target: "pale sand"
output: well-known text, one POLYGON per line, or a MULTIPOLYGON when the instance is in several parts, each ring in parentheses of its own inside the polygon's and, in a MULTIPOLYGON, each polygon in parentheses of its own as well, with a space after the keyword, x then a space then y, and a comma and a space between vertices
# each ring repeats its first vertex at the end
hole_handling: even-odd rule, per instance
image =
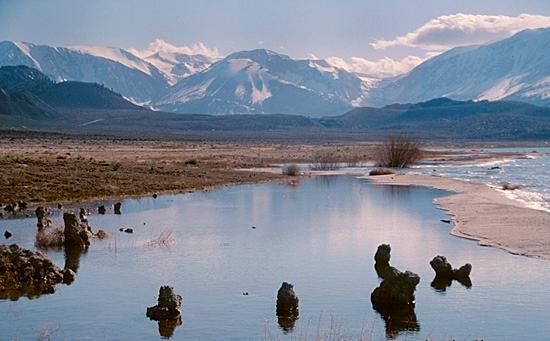
POLYGON ((391 185, 424 186, 454 192, 453 194, 435 199, 434 203, 452 215, 453 228, 450 234, 478 241, 480 245, 499 247, 513 254, 550 259, 550 213, 526 207, 521 203, 507 197, 502 192, 483 184, 461 181, 439 176, 403 174, 374 176, 365 176, 375 184, 391 185))

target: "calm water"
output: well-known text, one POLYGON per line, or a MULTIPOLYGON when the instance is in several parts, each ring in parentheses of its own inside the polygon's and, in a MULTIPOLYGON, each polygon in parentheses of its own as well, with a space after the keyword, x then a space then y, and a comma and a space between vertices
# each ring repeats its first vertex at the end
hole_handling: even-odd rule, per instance
MULTIPOLYGON (((40 333, 51 332, 52 339, 73 340, 135 340, 160 338, 157 323, 146 318, 145 309, 155 303, 159 285, 170 283, 183 298, 183 324, 175 329, 173 339, 206 340, 228 340, 288 339, 327 333, 333 319, 336 330, 347 336, 367 335, 376 340, 385 338, 385 322, 370 304, 370 293, 378 284, 372 261, 377 245, 386 241, 392 244, 392 264, 403 270, 411 270, 422 276, 417 291, 416 315, 418 323, 417 331, 392 331, 400 339, 414 340, 428 338, 436 340, 455 338, 461 340, 480 338, 487 340, 547 340, 550 333, 550 262, 511 255, 497 249, 481 247, 470 241, 449 236, 449 225, 439 221, 447 216, 432 205, 432 200, 445 193, 429 189, 370 185, 367 181, 347 176, 313 177, 294 187, 275 183, 231 187, 211 192, 123 201, 123 215, 90 216, 90 224, 112 233, 109 239, 95 242, 81 258, 76 281, 70 286, 58 286, 56 293, 31 300, 0 301, 0 340, 36 339, 40 333), (444 293, 429 286, 434 276, 428 261, 437 254, 444 254, 455 267, 467 262, 473 263, 472 287, 468 289, 455 281, 444 293), (276 293, 282 281, 292 282, 300 299, 300 315, 293 332, 286 334, 279 328, 275 314, 276 293), (148 246, 148 241, 164 231, 171 231, 176 241, 169 247, 148 246), (121 227, 134 227, 135 233, 130 235, 117 231, 121 227)), ((8 228, 15 234, 10 241, 32 248, 35 228, 35 219, 0 220, 0 231, 8 228)), ((48 253, 59 266, 64 264, 64 253, 52 251, 48 253)))
POLYGON ((457 166, 439 165, 441 166, 426 165, 420 166, 414 170, 423 173, 433 174, 435 170, 438 174, 447 176, 458 179, 485 183, 499 188, 505 183, 521 184, 524 187, 520 190, 504 192, 510 197, 521 201, 533 208, 545 210, 550 212, 550 147, 539 147, 537 148, 494 148, 485 150, 492 152, 503 152, 530 153, 529 157, 516 159, 507 159, 494 162, 483 162, 475 164, 468 164, 457 166), (537 151, 536 155, 530 152, 537 151))

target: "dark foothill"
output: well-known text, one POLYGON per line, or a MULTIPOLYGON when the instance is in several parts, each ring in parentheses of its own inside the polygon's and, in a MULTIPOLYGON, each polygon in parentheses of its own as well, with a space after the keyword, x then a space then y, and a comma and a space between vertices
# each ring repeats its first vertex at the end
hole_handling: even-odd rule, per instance
POLYGON ((122 203, 118 202, 114 204, 114 213, 120 215, 121 213, 121 204, 122 203))
POLYGON ((5 239, 9 239, 12 235, 13 234, 9 231, 7 229, 4 233, 4 235, 5 239))
POLYGON ((288 332, 293 330, 296 321, 299 317, 299 300, 293 289, 293 285, 287 282, 283 282, 277 294, 276 311, 280 328, 285 332, 288 332))
POLYGON ((104 214, 106 213, 106 209, 104 205, 102 205, 98 207, 98 213, 103 215, 104 214))

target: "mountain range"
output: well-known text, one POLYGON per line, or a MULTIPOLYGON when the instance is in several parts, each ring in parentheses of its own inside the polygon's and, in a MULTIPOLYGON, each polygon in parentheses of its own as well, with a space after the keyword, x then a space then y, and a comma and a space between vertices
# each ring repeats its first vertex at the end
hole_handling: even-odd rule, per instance
POLYGON ((265 138, 273 135, 296 139, 349 139, 350 137, 363 139, 378 139, 388 134, 403 132, 416 137, 439 139, 515 140, 538 139, 550 139, 550 108, 537 106, 521 102, 505 101, 457 101, 446 98, 441 98, 415 104, 394 104, 379 108, 369 107, 355 108, 344 114, 319 118, 290 114, 251 114, 229 115, 185 114, 150 110, 136 105, 101 84, 73 81, 55 82, 38 70, 24 66, 0 67, 0 128, 49 131, 79 134, 97 134, 136 137, 153 136, 174 137, 221 138, 229 136, 265 138))
POLYGON ((161 40, 146 53, 118 48, 82 46, 60 47, 8 41, 0 42, 0 66, 23 65, 37 69, 55 81, 76 81, 98 83, 120 94, 132 102, 159 110, 186 113, 224 114, 251 113, 278 113, 303 115, 314 117, 339 114, 360 106, 372 106, 379 107, 395 103, 416 103, 442 97, 463 101, 474 100, 513 100, 546 106, 550 105, 550 38, 550 28, 522 31, 509 38, 486 45, 455 48, 426 61, 407 73, 393 78, 377 79, 346 71, 330 64, 326 60, 297 59, 265 49, 235 52, 223 58, 165 49, 161 40))

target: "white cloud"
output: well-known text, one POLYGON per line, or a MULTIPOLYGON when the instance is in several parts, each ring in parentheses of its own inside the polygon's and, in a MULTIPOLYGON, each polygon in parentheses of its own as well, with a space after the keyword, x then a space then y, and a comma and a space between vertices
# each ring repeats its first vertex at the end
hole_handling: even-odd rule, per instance
POLYGON ((390 77, 405 73, 409 71, 426 59, 416 56, 407 56, 401 60, 397 60, 387 57, 374 61, 369 60, 359 57, 352 57, 347 60, 339 57, 332 57, 326 58, 327 63, 335 67, 343 69, 350 72, 360 73, 379 78, 383 78, 390 77))
POLYGON ((376 49, 383 49, 394 46, 402 46, 417 47, 429 50, 443 50, 454 47, 465 45, 480 44, 508 37, 524 29, 546 27, 550 26, 550 16, 524 14, 514 17, 499 15, 474 15, 459 13, 453 15, 441 16, 429 21, 414 31, 390 40, 377 40, 370 45, 376 49))
POLYGON ((149 46, 145 49, 141 50, 133 48, 128 50, 133 54, 139 56, 137 57, 145 58, 151 55, 159 52, 166 53, 178 53, 191 55, 195 55, 199 54, 204 55, 213 59, 217 59, 222 57, 217 48, 213 48, 207 47, 204 43, 200 42, 194 44, 190 46, 176 46, 165 41, 161 39, 157 39, 147 45, 149 46))

